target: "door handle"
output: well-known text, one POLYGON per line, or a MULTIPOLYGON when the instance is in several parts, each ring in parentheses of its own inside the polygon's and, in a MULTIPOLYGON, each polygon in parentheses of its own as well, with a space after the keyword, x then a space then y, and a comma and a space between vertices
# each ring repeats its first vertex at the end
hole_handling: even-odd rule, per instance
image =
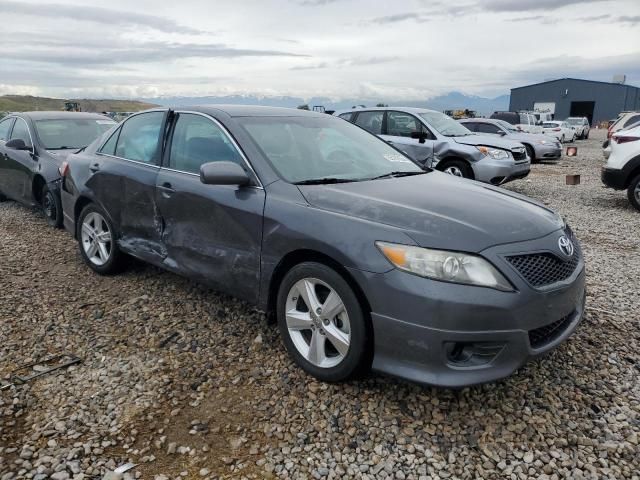
POLYGON ((90 171, 94 173, 100 170, 100 165, 98 163, 94 163, 89 167, 90 171))
POLYGON ((174 192, 175 194, 175 190, 169 182, 165 182, 160 185, 157 186, 158 189, 162 191, 162 195, 166 198, 169 198, 174 192))

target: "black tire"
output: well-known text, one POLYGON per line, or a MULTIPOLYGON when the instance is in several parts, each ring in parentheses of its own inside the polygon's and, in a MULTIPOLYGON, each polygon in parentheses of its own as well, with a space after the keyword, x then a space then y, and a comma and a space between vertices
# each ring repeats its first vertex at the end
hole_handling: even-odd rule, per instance
POLYGON ((43 185, 41 193, 41 208, 47 222, 51 226, 55 228, 61 228, 63 223, 63 214, 60 196, 60 194, 53 191, 46 185, 43 185))
POLYGON ((449 173, 455 176, 460 176, 467 179, 474 179, 473 171, 469 164, 465 160, 455 159, 453 160, 448 160, 438 165, 438 169, 444 172, 449 173), (462 175, 458 175, 447 171, 449 169, 457 169, 462 175))
MULTIPOLYGON (((305 262, 295 266, 285 275, 279 287, 277 303, 277 322, 283 342, 290 356, 298 366, 311 375, 324 382, 341 382, 361 375, 367 372, 370 367, 371 359, 371 335, 367 314, 361 306, 355 293, 348 283, 341 275, 331 268, 323 264, 315 262, 305 262), (337 293, 344 305, 348 318, 348 322, 350 329, 350 338, 347 353, 337 366, 323 367, 315 365, 305 358, 295 345, 287 326, 286 309, 289 293, 297 282, 305 279, 317 279, 326 284, 337 293)), ((306 333, 311 334, 310 330, 306 333)))
POLYGON ((633 178, 628 188, 627 193, 628 199, 631 204, 636 210, 640 211, 640 175, 633 178))
POLYGON ((588 139, 589 137, 589 135, 590 131, 587 131, 583 136, 584 139, 588 139))
POLYGON ((112 275, 118 273, 124 268, 125 256, 119 249, 115 240, 114 228, 105 212, 101 208, 94 204, 89 204, 84 207, 79 216, 76 228, 79 250, 84 262, 97 273, 103 275, 112 275), (88 215, 96 212, 103 220, 105 225, 111 233, 111 238, 108 258, 102 265, 98 265, 88 257, 83 244, 82 226, 88 215))
POLYGON ((6 198, 0 191, 0 202, 3 202, 7 200, 7 196, 6 198))
POLYGON ((528 156, 529 156, 531 163, 535 163, 537 160, 535 156, 535 151, 532 146, 527 144, 525 147, 528 156))

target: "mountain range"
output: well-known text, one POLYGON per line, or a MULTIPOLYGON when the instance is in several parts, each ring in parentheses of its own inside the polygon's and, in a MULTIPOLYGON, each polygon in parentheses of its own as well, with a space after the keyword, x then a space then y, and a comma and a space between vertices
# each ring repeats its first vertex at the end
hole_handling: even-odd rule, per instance
POLYGON ((507 110, 509 106, 509 94, 491 98, 469 95, 459 92, 450 92, 450 93, 426 99, 420 99, 392 102, 388 101, 383 98, 375 99, 369 99, 355 98, 336 101, 326 97, 314 97, 309 99, 291 96, 266 96, 246 95, 185 97, 160 97, 143 99, 144 102, 167 106, 174 105, 236 104, 241 105, 259 105, 294 108, 303 105, 307 105, 311 108, 315 106, 323 106, 328 110, 334 110, 349 109, 357 105, 374 106, 379 103, 398 106, 427 108, 439 111, 459 109, 465 109, 474 110, 482 115, 487 115, 497 110, 507 110))

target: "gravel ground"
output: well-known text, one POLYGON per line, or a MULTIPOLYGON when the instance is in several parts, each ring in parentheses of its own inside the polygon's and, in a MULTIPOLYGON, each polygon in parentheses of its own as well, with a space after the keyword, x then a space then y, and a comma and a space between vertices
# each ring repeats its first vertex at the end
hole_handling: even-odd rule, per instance
POLYGON ((501 382, 455 391, 423 387, 379 376, 340 385, 319 384, 291 364, 273 326, 266 324, 260 312, 245 304, 168 273, 135 262, 123 276, 107 278, 95 276, 81 262, 76 245, 64 231, 52 231, 38 214, 8 201, 0 205, 0 379, 17 366, 55 353, 70 352, 84 359, 81 364, 0 393, 0 479, 98 479, 126 460, 141 464, 124 478, 394 478, 398 479, 477 478, 640 478, 640 337, 638 327, 640 215, 629 206, 624 193, 603 189, 599 179, 602 132, 594 132, 591 140, 579 142, 579 157, 555 163, 535 165, 529 178, 507 187, 544 201, 564 215, 582 241, 588 265, 588 312, 578 332, 556 351, 501 382), (581 173, 580 186, 565 186, 564 174, 581 173))

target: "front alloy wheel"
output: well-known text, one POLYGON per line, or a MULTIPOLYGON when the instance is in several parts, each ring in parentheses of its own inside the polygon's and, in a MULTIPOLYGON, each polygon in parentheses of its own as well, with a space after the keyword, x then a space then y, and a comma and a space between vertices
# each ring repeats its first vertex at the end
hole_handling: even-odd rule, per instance
POLYGON ((41 205, 42 211, 48 224, 56 228, 60 228, 62 225, 63 219, 61 202, 58 194, 52 192, 46 184, 41 191, 41 205))
POLYGON ((343 361, 348 352, 351 338, 349 318, 344 303, 336 291, 324 282, 315 278, 304 278, 295 283, 291 288, 287 297, 286 312, 286 322, 289 336, 297 350, 304 358, 315 366, 323 368, 329 368, 337 365, 343 361))
POLYGON ((295 266, 286 274, 279 287, 277 306, 277 318, 281 336, 289 354, 295 362, 307 372, 320 380, 331 382, 342 381, 364 372, 370 364, 369 331, 366 316, 354 291, 345 279, 337 272, 326 265, 314 262, 306 262, 295 266))

